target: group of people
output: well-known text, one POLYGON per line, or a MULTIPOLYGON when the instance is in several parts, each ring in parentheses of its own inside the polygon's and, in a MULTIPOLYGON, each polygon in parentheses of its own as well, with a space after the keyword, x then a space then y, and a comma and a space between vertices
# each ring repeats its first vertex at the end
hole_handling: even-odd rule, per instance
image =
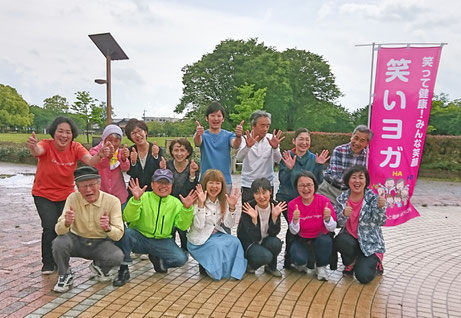
POLYGON ((108 125, 104 130, 100 144, 87 151, 82 145, 74 141, 78 133, 76 125, 70 118, 57 117, 48 130, 52 138, 39 141, 33 132, 26 144, 38 162, 32 193, 42 223, 42 274, 50 274, 57 270, 59 276, 54 291, 65 292, 72 286, 73 276, 69 263, 70 257, 79 257, 91 260, 90 269, 98 281, 112 281, 110 270, 118 267, 118 273, 113 281, 113 286, 123 286, 130 278, 129 266, 134 253, 147 255, 156 272, 165 273, 170 268, 185 265, 189 253, 199 264, 200 273, 216 280, 224 278, 241 279, 246 272, 253 273, 264 265, 264 271, 276 277, 283 276, 276 266, 283 244, 278 237, 281 229, 281 214, 287 222, 284 267, 315 274, 319 280, 328 280, 327 265, 336 270, 337 252, 341 254, 345 275, 354 275, 362 283, 369 282, 382 271, 382 260, 385 250, 381 227, 386 222, 385 199, 368 189, 369 177, 366 167, 367 147, 373 133, 365 126, 358 126, 352 134, 351 141, 334 149, 330 157, 327 149, 316 155, 308 150, 311 144, 310 133, 306 128, 297 129, 292 141, 295 148, 281 153, 280 142, 285 138, 280 130, 269 133, 271 114, 257 110, 250 116, 251 130, 243 131, 244 120, 231 132, 221 128, 225 117, 224 108, 216 101, 208 106, 205 115, 209 128, 205 129, 198 121, 193 141, 200 150, 200 166, 192 159, 193 147, 186 138, 174 139, 168 147, 172 160, 166 161, 164 150, 155 143, 147 141, 148 127, 143 121, 131 119, 124 129, 133 146, 121 145, 123 131, 117 125, 108 125), (231 186, 231 148, 237 149, 237 160, 242 161, 241 189, 231 186), (279 163, 279 188, 274 196, 274 163, 279 163), (236 206, 241 196, 242 212, 237 225, 236 206), (130 176, 129 185, 124 182, 123 171, 130 176), (175 242, 176 232, 180 239, 180 247, 175 242), (323 166, 330 159, 330 164, 324 173, 323 166), (237 226, 237 237, 230 233, 237 226), (77 168, 78 160, 86 165, 77 168), (336 227, 341 228, 335 238, 336 227))

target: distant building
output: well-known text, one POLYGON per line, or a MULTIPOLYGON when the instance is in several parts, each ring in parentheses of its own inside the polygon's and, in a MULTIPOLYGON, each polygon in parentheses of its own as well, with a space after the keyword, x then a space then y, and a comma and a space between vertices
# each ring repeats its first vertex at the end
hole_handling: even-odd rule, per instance
POLYGON ((114 124, 118 126, 123 130, 124 130, 127 124, 130 119, 131 118, 124 118, 122 119, 114 119, 112 120, 112 124, 114 124))
POLYGON ((181 120, 180 118, 168 117, 143 117, 143 119, 146 123, 151 122, 159 122, 163 123, 168 122, 177 122, 181 120))

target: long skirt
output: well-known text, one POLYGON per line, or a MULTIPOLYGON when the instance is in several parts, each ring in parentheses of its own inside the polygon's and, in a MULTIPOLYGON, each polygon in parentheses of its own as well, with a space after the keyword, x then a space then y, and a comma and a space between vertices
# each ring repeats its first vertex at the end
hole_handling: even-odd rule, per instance
POLYGON ((188 250, 194 259, 205 269, 207 273, 212 279, 217 280, 224 278, 233 278, 239 280, 242 278, 246 270, 247 261, 244 257, 244 252, 240 241, 237 237, 219 232, 218 232, 211 235, 203 245, 197 245, 191 244, 188 240, 187 244, 188 250))

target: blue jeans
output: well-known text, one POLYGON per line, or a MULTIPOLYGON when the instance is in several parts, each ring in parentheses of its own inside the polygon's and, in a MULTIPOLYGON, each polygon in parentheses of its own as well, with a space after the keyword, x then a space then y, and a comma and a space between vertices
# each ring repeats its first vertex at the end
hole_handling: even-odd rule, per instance
POLYGON ((164 262, 167 268, 174 267, 178 267, 182 266, 187 262, 188 258, 184 251, 176 245, 172 238, 161 239, 147 238, 135 229, 127 228, 125 231, 124 235, 120 241, 116 242, 116 245, 123 251, 124 255, 123 265, 127 265, 131 262, 130 253, 132 252, 142 254, 148 254, 152 256, 161 258, 164 262))
POLYGON ((264 238, 261 244, 257 242, 254 243, 248 248, 246 257, 251 268, 255 270, 264 265, 268 265, 271 270, 277 270, 277 257, 281 251, 282 245, 280 238, 274 237, 269 236, 264 238))
POLYGON ((320 267, 328 265, 330 261, 330 258, 333 246, 333 239, 327 234, 320 234, 315 238, 311 239, 298 237, 297 235, 291 245, 290 252, 292 263, 296 265, 305 265, 315 259, 317 267, 320 267))

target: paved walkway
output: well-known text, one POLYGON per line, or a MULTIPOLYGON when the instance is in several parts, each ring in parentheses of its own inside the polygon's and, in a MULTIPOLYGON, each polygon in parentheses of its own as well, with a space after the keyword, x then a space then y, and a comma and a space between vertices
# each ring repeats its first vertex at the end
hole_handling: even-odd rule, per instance
MULTIPOLYGON (((30 195, 30 185, 21 185, 25 178, 20 178, 15 182, 0 182, 0 317, 159 317, 163 316, 198 317, 461 317, 461 203, 461 184, 424 182, 418 184, 413 201, 422 216, 397 227, 384 228, 387 252, 384 259, 384 275, 378 277, 368 285, 362 285, 352 278, 342 276, 340 264, 338 271, 331 271, 329 282, 320 282, 311 276, 282 269, 283 277, 275 278, 264 273, 261 269, 254 274, 246 274, 242 281, 226 280, 216 282, 199 274, 197 263, 192 259, 183 267, 169 270, 168 274, 155 273, 149 261, 137 261, 131 268, 132 279, 124 287, 114 288, 108 283, 99 283, 89 279, 88 261, 72 259, 71 265, 76 275, 75 287, 63 295, 51 291, 58 275, 40 276, 40 222, 30 195)), ((5 165, 0 162, 0 176, 5 165)), ((279 257, 279 268, 282 268, 282 257, 279 257)))

